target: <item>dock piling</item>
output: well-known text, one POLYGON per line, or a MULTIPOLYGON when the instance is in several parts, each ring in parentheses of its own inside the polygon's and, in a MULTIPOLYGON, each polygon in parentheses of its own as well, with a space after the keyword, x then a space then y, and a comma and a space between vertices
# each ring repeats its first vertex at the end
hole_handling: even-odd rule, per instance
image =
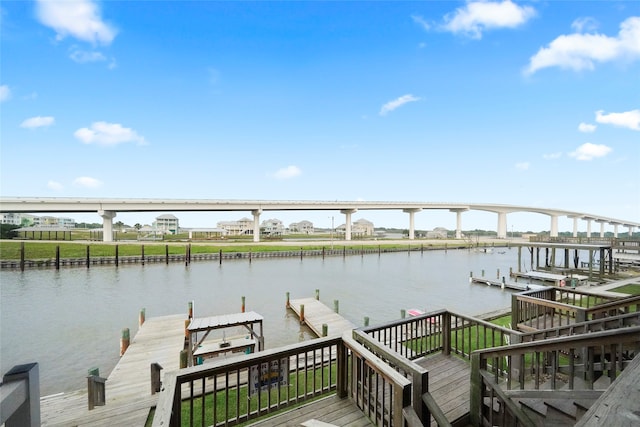
POLYGON ((318 300, 319 300, 319 293, 320 293, 319 289, 316 289, 315 292, 315 299, 318 300))
POLYGON ((406 311, 405 309, 401 309, 400 314, 401 312, 401 319, 405 319, 406 315, 406 311))
POLYGON ((325 323, 323 323, 322 326, 322 336, 324 337, 328 336, 328 325, 325 323))
POLYGON ((244 313, 245 311, 245 296, 242 296, 241 299, 242 303, 241 301, 241 312, 244 313))
POLYGON ((286 292, 286 308, 290 308, 290 292, 286 292))
POLYGON ((120 346, 120 356, 123 356, 130 344, 130 332, 129 328, 124 328, 122 330, 120 346))
POLYGON ((335 313, 339 313, 339 300, 334 300, 334 309, 335 313))
POLYGON ((139 317, 139 326, 141 326, 144 324, 146 317, 145 308, 143 308, 140 310, 139 317))
POLYGON ((300 308, 299 320, 301 324, 304 323, 304 304, 302 304, 301 303, 300 308))
POLYGON ((369 326, 369 318, 370 317, 366 316, 364 318, 364 326, 367 327, 369 326))

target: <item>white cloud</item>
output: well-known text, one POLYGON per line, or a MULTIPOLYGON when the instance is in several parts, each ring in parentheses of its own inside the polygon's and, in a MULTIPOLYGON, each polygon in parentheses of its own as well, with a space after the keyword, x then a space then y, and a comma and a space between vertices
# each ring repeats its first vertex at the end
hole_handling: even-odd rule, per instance
POLYGON ((0 88, 0 102, 3 102, 11 98, 11 93, 10 88, 6 85, 1 85, 0 88))
POLYGON ((626 112, 618 113, 614 113, 604 114, 602 110, 596 112, 596 122, 604 124, 609 124, 620 127, 624 127, 633 130, 640 131, 640 109, 637 109, 626 112))
POLYGON ((385 115, 390 112, 409 102, 414 102, 420 100, 420 97, 415 97, 411 94, 407 94, 400 97, 394 100, 388 102, 381 107, 379 114, 381 115, 385 115))
POLYGON ((582 17, 575 20, 571 25, 571 27, 575 32, 580 33, 586 31, 595 31, 598 27, 598 22, 594 18, 588 17, 582 17))
POLYGON ((585 34, 577 33, 559 36, 546 47, 541 48, 530 60, 529 65, 525 70, 525 74, 532 74, 541 69, 555 66, 576 71, 586 69, 590 70, 594 69, 594 64, 618 60, 631 60, 640 59, 640 17, 631 17, 621 23, 619 34, 613 38, 602 34, 592 33, 585 34))
POLYGON ((544 159, 551 160, 557 159, 561 157, 562 156, 562 152, 556 152, 554 153, 544 154, 543 157, 544 159))
POLYGON ((579 147, 573 152, 569 153, 569 156, 573 157, 581 161, 587 161, 591 160, 595 158, 603 157, 609 154, 613 149, 605 145, 599 144, 585 143, 579 147))
POLYGON ((29 118, 25 120, 21 123, 20 127, 25 128, 34 129, 32 128, 44 127, 52 125, 55 121, 54 117, 48 116, 43 117, 41 116, 37 116, 35 117, 29 118))
POLYGON ((587 133, 592 133, 596 130, 597 126, 595 125, 582 122, 578 125, 578 129, 580 132, 587 133))
POLYGON ((444 29, 453 33, 461 33, 476 39, 481 39, 483 31, 500 28, 515 28, 525 23, 537 14, 531 6, 519 6, 509 0, 505 0, 501 2, 481 1, 470 1, 463 7, 459 8, 453 13, 445 16, 445 20, 444 29))
POLYGON ((300 168, 296 166, 291 165, 284 168, 282 168, 275 172, 274 177, 277 179, 289 179, 301 175, 302 172, 300 168))
POLYGON ((76 0, 72 1, 64 0, 37 0, 36 13, 37 17, 41 23, 55 30, 57 34, 57 39, 61 40, 67 36, 71 36, 81 40, 95 44, 100 43, 106 45, 110 44, 115 37, 117 33, 116 29, 103 21, 97 4, 90 0, 76 0))
POLYGON ((94 144, 112 146, 123 143, 132 142, 136 142, 139 144, 146 144, 145 139, 132 129, 124 127, 120 124, 100 121, 92 123, 91 128, 82 128, 77 130, 73 135, 85 144, 94 144))
POLYGON ((528 162, 520 162, 515 164, 516 169, 521 170, 528 170, 530 166, 530 163, 528 162))
POLYGON ((95 51, 85 51, 75 48, 74 48, 70 54, 70 58, 74 61, 78 63, 85 63, 94 62, 105 61, 108 59, 101 52, 95 51))
POLYGON ((79 177, 74 180, 73 184, 78 187, 91 188, 97 188, 101 186, 102 186, 102 182, 100 180, 90 177, 82 176, 84 177, 79 177))
POLYGON ((47 183, 47 188, 48 188, 54 191, 60 191, 64 188, 62 184, 58 182, 51 180, 50 179, 47 183))
POLYGON ((414 22, 420 25, 423 29, 428 30, 432 27, 431 26, 422 16, 416 15, 412 15, 411 17, 414 22))

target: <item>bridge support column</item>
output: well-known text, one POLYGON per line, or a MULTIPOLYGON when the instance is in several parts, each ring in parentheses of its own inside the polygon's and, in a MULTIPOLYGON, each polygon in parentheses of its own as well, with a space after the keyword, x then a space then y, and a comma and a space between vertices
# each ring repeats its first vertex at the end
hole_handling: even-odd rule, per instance
POLYGON ((573 217, 573 237, 576 238, 578 237, 578 219, 577 217, 573 217))
POLYGON ((419 208, 414 208, 410 209, 403 209, 403 212, 408 213, 409 213, 409 240, 414 240, 415 238, 414 213, 422 211, 421 210, 423 209, 419 208))
POLYGON ((346 219, 345 220, 345 241, 350 241, 351 239, 351 215, 356 212, 357 212, 357 209, 346 209, 339 211, 344 214, 345 214, 346 219))
POLYGON ((450 209, 450 212, 455 212, 456 214, 456 239, 461 239, 462 237, 462 233, 461 229, 462 227, 462 212, 464 212, 468 210, 469 209, 450 209))
POLYGON ((586 237, 589 238, 591 238, 591 221, 593 221, 589 218, 586 219, 587 223, 587 233, 586 237))
POLYGON ((98 214, 103 218, 103 242, 113 242, 113 219, 118 214, 114 211, 108 211, 103 210, 99 211, 98 210, 98 214))
POLYGON ((628 226, 628 238, 631 238, 634 232, 635 228, 634 226, 628 226))
POLYGON ((605 221, 601 220, 597 220, 596 222, 600 223, 600 235, 599 233, 600 238, 604 238, 605 234, 605 221))
POLYGON ((614 238, 618 238, 618 224, 613 224, 614 228, 614 238))
POLYGON ((551 215, 550 218, 551 223, 550 224, 550 237, 558 237, 558 216, 556 215, 551 215))
POLYGON ((498 220, 497 237, 500 239, 506 239, 507 235, 507 228, 506 213, 504 212, 498 212, 498 220))
POLYGON ((261 212, 262 214, 262 209, 258 209, 256 210, 252 210, 253 220, 254 218, 253 235, 253 242, 259 242, 260 240, 260 221, 259 223, 260 216, 261 212))

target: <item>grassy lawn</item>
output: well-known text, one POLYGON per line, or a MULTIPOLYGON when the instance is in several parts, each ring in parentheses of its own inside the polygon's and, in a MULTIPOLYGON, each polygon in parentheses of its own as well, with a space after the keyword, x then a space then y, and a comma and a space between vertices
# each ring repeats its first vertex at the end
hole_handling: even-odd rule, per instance
POLYGON ((612 289, 610 291, 624 293, 631 295, 640 295, 640 284, 629 284, 623 286, 612 289))
MULTIPOLYGON (((30 241, 25 243, 25 259, 50 259, 55 258, 56 245, 60 247, 60 258, 82 258, 86 257, 87 246, 90 246, 90 257, 102 257, 115 256, 116 243, 102 243, 98 242, 86 243, 81 243, 65 241, 53 242, 44 242, 30 241)), ((221 243, 215 244, 197 243, 191 244, 191 254, 217 253, 221 251, 226 253, 255 252, 314 250, 329 250, 328 246, 301 242, 299 246, 289 246, 271 245, 267 243, 232 243, 221 243)), ((140 256, 144 245, 145 256, 156 255, 165 255, 165 247, 169 247, 169 255, 185 254, 188 242, 163 242, 159 243, 117 243, 119 256, 140 256)), ((421 243, 403 244, 382 244, 378 242, 369 242, 365 243, 334 244, 334 250, 349 250, 358 251, 363 249, 376 250, 419 248, 421 243)), ((20 259, 21 242, 15 241, 0 241, 0 260, 16 260, 20 259)), ((425 248, 444 247, 444 244, 424 244, 425 248)))

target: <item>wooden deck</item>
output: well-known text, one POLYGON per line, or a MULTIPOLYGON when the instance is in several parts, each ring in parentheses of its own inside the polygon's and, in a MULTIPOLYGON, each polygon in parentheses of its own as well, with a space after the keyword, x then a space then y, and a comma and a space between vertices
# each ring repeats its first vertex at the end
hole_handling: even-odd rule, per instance
POLYGON ((48 426, 144 426, 148 416, 150 408, 156 405, 158 394, 151 395, 150 368, 151 363, 158 363, 164 368, 163 372, 179 369, 179 355, 184 345, 184 332, 186 315, 175 315, 147 319, 134 338, 129 347, 107 379, 106 384, 106 406, 98 406, 89 412, 87 389, 45 397, 41 399, 41 426, 48 426))
POLYGON ((328 332, 328 336, 341 336, 346 331, 354 329, 355 325, 315 298, 304 298, 290 301, 290 308, 300 317, 300 306, 304 304, 304 322, 318 337, 322 337, 322 325, 327 323, 328 332))
MULTIPOLYGON (((438 354, 415 361, 421 366, 429 370, 429 391, 450 422, 453 422, 467 415, 470 409, 470 379, 471 367, 469 363, 459 357, 453 356, 447 356, 439 352, 438 354)), ((432 417, 432 425, 436 424, 432 417)))
POLYGON ((371 422, 357 407, 353 401, 347 398, 340 399, 334 395, 301 406, 280 414, 249 424, 250 426, 263 427, 290 426, 323 427, 333 426, 348 427, 358 427, 373 426, 371 422))

